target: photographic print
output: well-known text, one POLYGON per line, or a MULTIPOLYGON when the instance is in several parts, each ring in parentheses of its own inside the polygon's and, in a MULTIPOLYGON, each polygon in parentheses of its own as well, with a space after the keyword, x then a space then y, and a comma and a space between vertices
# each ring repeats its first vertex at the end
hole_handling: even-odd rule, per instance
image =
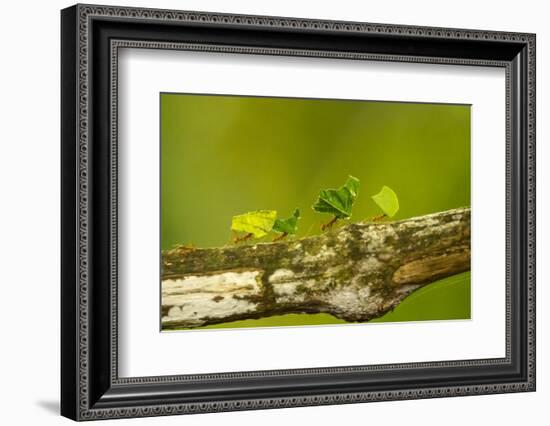
POLYGON ((295 326, 436 320, 466 320, 471 318, 470 275, 470 105, 330 99, 317 99, 174 93, 160 93, 161 209, 161 295, 160 322, 162 331, 198 329, 295 326))

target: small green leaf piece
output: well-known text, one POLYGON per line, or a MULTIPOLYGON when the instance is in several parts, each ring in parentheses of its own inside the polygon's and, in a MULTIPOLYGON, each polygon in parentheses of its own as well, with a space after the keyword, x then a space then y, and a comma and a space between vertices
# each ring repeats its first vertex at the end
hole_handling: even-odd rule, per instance
POLYGON ((329 213, 340 219, 346 219, 351 217, 352 207, 358 195, 360 180, 350 175, 344 185, 337 189, 332 189, 322 190, 319 195, 318 199, 312 207, 315 211, 322 213, 329 213))
POLYGON ((386 186, 383 186, 379 193, 372 196, 372 198, 379 208, 383 211, 385 215, 391 218, 397 213, 399 209, 399 205, 398 198, 394 191, 390 188, 386 186))
POLYGON ((292 234, 296 234, 297 230, 297 223, 300 216, 300 209, 295 209, 293 213, 289 218, 285 219, 276 219, 273 226, 273 231, 281 233, 292 234))
POLYGON ((256 238, 260 238, 268 234, 273 227, 277 216, 277 212, 273 210, 258 210, 235 216, 232 219, 231 229, 234 231, 243 232, 251 234, 256 238))

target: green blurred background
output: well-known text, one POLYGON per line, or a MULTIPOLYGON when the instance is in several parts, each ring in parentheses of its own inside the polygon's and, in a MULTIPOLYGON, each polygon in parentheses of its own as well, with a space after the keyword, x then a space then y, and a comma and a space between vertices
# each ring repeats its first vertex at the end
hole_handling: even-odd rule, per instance
MULTIPOLYGON (((288 217, 296 207, 301 209, 298 237, 320 233, 320 224, 329 221, 331 216, 318 214, 311 209, 320 189, 340 187, 350 173, 361 180, 361 186, 351 221, 360 221, 381 213, 370 197, 384 185, 391 187, 399 196, 400 208, 396 220, 470 205, 470 105, 464 105, 228 96, 161 93, 161 238, 162 250, 178 244, 192 244, 197 247, 213 247, 229 244, 231 236, 230 227, 232 215, 260 209, 276 209, 281 217, 288 217)), ((408 321, 470 318, 470 273, 463 273, 429 285, 411 295, 393 311, 374 321, 408 321)), ((291 314, 282 316, 228 323, 204 328, 221 328, 344 323, 328 314, 306 315, 291 314)))

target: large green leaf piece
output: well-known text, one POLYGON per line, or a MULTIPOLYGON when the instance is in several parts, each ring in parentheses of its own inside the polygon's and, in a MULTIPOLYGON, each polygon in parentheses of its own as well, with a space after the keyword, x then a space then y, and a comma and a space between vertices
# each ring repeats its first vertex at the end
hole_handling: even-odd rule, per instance
POLYGON ((297 230, 297 223, 300 216, 300 209, 295 209, 293 213, 289 218, 285 219, 276 219, 273 226, 273 231, 286 234, 296 234, 297 230))
POLYGON ((321 191, 316 202, 312 207, 315 211, 322 213, 329 213, 340 219, 346 219, 351 217, 352 207, 357 197, 360 184, 360 180, 350 175, 344 185, 337 189, 329 189, 321 191))
POLYGON ((397 196, 393 190, 387 186, 383 186, 380 192, 372 197, 372 198, 385 215, 391 218, 398 212, 399 208, 399 204, 397 196))
POLYGON ((256 238, 260 238, 268 234, 272 229, 277 216, 277 212, 273 210, 258 210, 235 216, 232 219, 231 229, 234 231, 243 232, 251 234, 256 238))

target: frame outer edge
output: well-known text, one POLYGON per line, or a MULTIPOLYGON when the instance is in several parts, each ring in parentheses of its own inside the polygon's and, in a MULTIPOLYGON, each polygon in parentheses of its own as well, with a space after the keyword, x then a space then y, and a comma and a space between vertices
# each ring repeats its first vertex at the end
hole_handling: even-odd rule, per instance
MULTIPOLYGON (((258 16, 254 16, 88 5, 76 5, 76 23, 77 49, 75 53, 77 86, 76 95, 78 110, 76 136, 78 141, 77 164, 77 221, 78 289, 74 289, 77 299, 75 319, 78 326, 73 343, 79 359, 74 363, 76 380, 74 386, 76 395, 75 419, 86 420, 120 417, 134 417, 188 413, 319 405, 374 401, 425 398, 524 391, 534 390, 535 372, 534 300, 535 268, 534 249, 535 209, 534 179, 535 119, 535 38, 534 34, 391 25, 258 16), (321 396, 289 397, 201 404, 167 404, 159 406, 133 408, 89 409, 88 371, 89 367, 88 348, 89 333, 88 326, 88 186, 89 182, 88 165, 88 72, 88 51, 90 43, 88 21, 91 16, 201 23, 221 23, 235 26, 248 25, 266 28, 316 29, 321 31, 336 32, 344 31, 366 33, 400 34, 421 37, 517 42, 528 45, 528 103, 527 111, 529 115, 528 144, 529 157, 527 163, 529 178, 527 199, 529 207, 528 288, 529 304, 528 347, 528 369, 529 377, 526 382, 475 386, 425 389, 347 394, 333 394, 321 396)), ((71 338, 62 342, 62 353, 67 349, 64 343, 70 343, 71 338)), ((62 400, 67 401, 66 394, 62 392, 62 400)), ((64 251, 64 264, 68 260, 64 251)), ((63 291, 68 284, 64 280, 63 291)), ((68 185, 64 181, 63 190, 68 185)), ((66 114, 65 103, 62 108, 66 114)))
POLYGON ((77 117, 76 111, 77 91, 77 57, 78 35, 77 24, 78 8, 74 6, 62 10, 60 15, 61 21, 61 105, 61 144, 60 148, 62 170, 61 176, 61 295, 61 401, 60 408, 61 414, 74 420, 78 419, 78 401, 77 394, 79 385, 78 374, 78 336, 77 269, 77 246, 76 237, 78 221, 76 215, 76 198, 78 193, 76 167, 77 161, 76 141, 77 117))

